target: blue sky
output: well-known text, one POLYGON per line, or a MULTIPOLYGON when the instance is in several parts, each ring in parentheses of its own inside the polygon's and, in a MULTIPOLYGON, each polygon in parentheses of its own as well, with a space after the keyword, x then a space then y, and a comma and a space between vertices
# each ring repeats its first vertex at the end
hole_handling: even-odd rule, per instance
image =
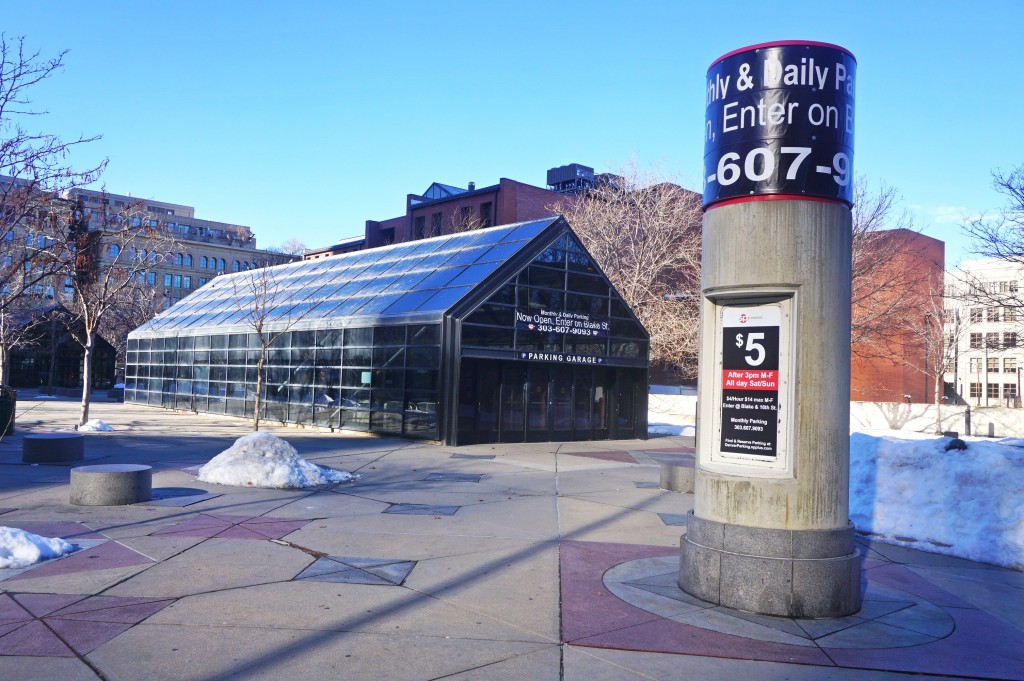
POLYGON ((712 60, 733 49, 770 40, 801 39, 837 43, 858 56, 856 173, 897 187, 925 233, 947 241, 947 266, 960 259, 966 246, 956 226, 963 216, 1001 208, 989 174, 1024 163, 1024 135, 1019 122, 1024 105, 1019 49, 1024 2, 643 2, 315 2, 97 2, 6 3, 0 26, 46 56, 68 49, 64 72, 35 89, 35 103, 51 113, 29 124, 66 137, 99 134, 104 138, 75 154, 77 164, 110 157, 103 182, 110 191, 196 206, 196 216, 251 226, 264 247, 295 237, 315 247, 362 233, 364 221, 401 215, 406 194, 422 192, 431 182, 491 184, 504 177, 543 186, 547 168, 576 161, 605 171, 628 161, 663 166, 692 188, 700 190, 705 73, 712 60))

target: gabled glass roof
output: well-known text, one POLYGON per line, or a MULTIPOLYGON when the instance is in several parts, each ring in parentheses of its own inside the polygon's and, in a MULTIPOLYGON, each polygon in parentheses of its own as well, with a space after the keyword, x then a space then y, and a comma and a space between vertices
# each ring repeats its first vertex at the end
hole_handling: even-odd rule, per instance
POLYGON ((252 330, 251 319, 255 305, 265 300, 267 309, 265 329, 283 328, 330 327, 334 320, 371 317, 383 321, 400 316, 403 322, 437 322, 447 310, 558 218, 545 219, 414 241, 313 260, 300 261, 274 267, 219 276, 130 334, 134 337, 172 333, 186 335, 233 330, 252 330))

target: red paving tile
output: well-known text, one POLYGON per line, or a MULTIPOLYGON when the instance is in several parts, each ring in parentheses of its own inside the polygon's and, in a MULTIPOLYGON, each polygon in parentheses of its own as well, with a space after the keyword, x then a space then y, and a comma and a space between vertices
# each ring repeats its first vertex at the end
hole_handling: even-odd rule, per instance
POLYGON ((79 655, 85 655, 131 628, 136 623, 118 623, 53 619, 47 618, 45 623, 79 655))
POLYGON ((89 571, 152 564, 152 560, 114 541, 110 541, 72 554, 64 558, 50 562, 10 578, 8 582, 19 580, 33 579, 89 571))
POLYGON ((640 651, 698 655, 725 658, 835 666, 822 649, 811 646, 796 646, 755 640, 721 633, 660 618, 656 621, 645 623, 629 628, 571 641, 572 645, 640 651))
POLYGON ((44 594, 17 594, 13 596, 14 600, 29 612, 36 617, 42 617, 86 598, 88 597, 84 595, 44 594))
POLYGON ((263 540, 268 539, 268 537, 242 525, 235 525, 215 535, 218 538, 251 539, 263 540))
POLYGON ((5 624, 15 622, 22 622, 32 619, 32 615, 8 594, 0 593, 0 624, 5 624))
POLYGON ((583 452, 564 452, 568 455, 595 459, 628 463, 636 463, 636 461, 628 452, 620 451, 607 450, 605 451, 583 452))
POLYGON ((81 620, 114 623, 129 623, 133 624, 143 621, 173 602, 173 599, 157 599, 134 597, 114 597, 94 596, 68 607, 52 613, 46 620, 53 618, 81 620))
POLYGON ((0 656, 68 657, 75 657, 75 653, 48 628, 42 622, 35 620, 0 638, 0 656))
POLYGON ((173 599, 158 599, 138 597, 89 596, 61 594, 0 594, 0 613, 6 613, 9 618, 19 618, 24 621, 0 623, 0 656, 22 655, 44 657, 68 657, 86 654, 151 616, 173 602, 173 599), (33 613, 44 613, 39 620, 32 617, 33 613))
POLYGON ((988 678, 1024 681, 1024 634, 985 612, 975 609, 949 608, 945 610, 953 617, 957 627, 951 635, 939 641, 907 648, 863 650, 827 649, 828 654, 838 665, 859 668, 961 676, 972 678, 988 678))
POLYGON ((57 537, 70 541, 79 540, 101 540, 107 538, 103 535, 98 533, 80 523, 72 522, 51 522, 13 521, 4 522, 7 526, 25 530, 34 534, 50 538, 57 537))
POLYGON ((608 569, 625 561, 658 556, 672 555, 677 551, 669 547, 658 547, 604 543, 566 541, 560 544, 562 601, 563 640, 568 642, 661 619, 659 615, 642 610, 623 601, 606 589, 602 581, 603 574, 608 569))
POLYGON ((656 556, 676 555, 675 548, 586 542, 562 542, 560 549, 562 593, 563 641, 582 646, 818 665, 1024 681, 1024 633, 949 593, 899 564, 885 564, 870 570, 869 577, 873 582, 911 592, 943 608, 956 622, 955 632, 942 640, 914 646, 883 649, 822 649, 815 646, 796 646, 751 639, 684 624, 648 613, 619 599, 605 589, 602 579, 606 570, 627 561, 656 556))

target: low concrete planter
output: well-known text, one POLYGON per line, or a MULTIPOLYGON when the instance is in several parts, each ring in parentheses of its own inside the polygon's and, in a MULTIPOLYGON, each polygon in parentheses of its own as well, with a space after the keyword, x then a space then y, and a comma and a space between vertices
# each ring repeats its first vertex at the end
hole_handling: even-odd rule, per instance
POLYGON ((22 461, 26 463, 64 463, 84 460, 84 436, 77 433, 41 433, 25 435, 23 439, 22 461))
POLYGON ((152 500, 152 468, 146 465, 130 464, 104 464, 72 468, 71 472, 70 491, 70 502, 75 505, 98 506, 111 506, 132 504, 152 500))

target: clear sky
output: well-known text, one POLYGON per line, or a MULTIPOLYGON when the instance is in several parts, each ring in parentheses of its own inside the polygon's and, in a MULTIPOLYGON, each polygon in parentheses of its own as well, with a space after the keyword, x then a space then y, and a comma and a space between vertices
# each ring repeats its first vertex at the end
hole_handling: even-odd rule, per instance
POLYGON ((1002 207, 989 174, 1024 163, 1024 82, 1020 54, 1024 2, 903 1, 715 2, 654 1, 514 2, 309 2, 211 1, 71 3, 4 2, 0 27, 48 57, 69 49, 63 73, 35 89, 35 102, 51 113, 28 124, 64 136, 103 135, 72 159, 82 165, 106 156, 111 162, 103 181, 109 191, 196 206, 197 217, 251 226, 263 248, 295 236, 312 248, 362 233, 364 221, 402 215, 406 193, 420 193, 433 181, 484 186, 504 177, 543 186, 547 169, 575 161, 607 171, 629 161, 663 166, 691 188, 700 191, 705 73, 712 60, 733 49, 765 41, 799 39, 837 43, 858 57, 856 173, 897 187, 924 233, 947 241, 947 267, 960 260, 965 245, 956 226, 965 216, 1002 207))

